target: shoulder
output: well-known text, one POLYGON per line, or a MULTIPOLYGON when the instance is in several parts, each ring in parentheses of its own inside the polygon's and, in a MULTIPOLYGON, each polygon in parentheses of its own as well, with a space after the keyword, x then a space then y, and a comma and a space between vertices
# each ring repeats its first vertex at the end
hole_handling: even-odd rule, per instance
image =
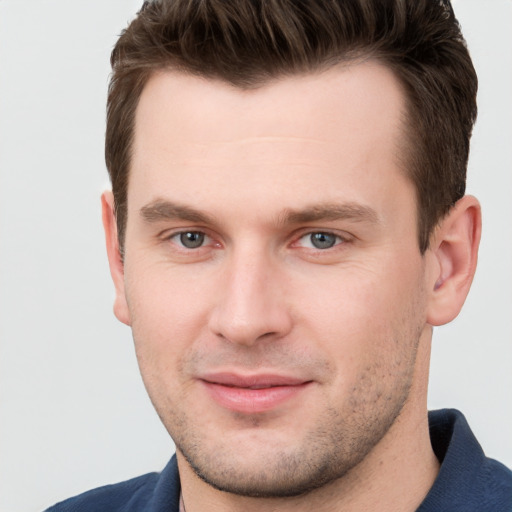
POLYGON ((173 457, 162 473, 149 473, 126 481, 111 485, 106 485, 86 492, 61 502, 49 508, 44 512, 157 512, 161 510, 172 512, 178 508, 180 490, 179 479, 175 457, 173 457))
POLYGON ((158 473, 151 473, 116 484, 103 486, 89 491, 59 503, 49 508, 46 512, 80 512, 84 511, 111 512, 136 510, 145 505, 150 497, 158 479, 158 473))
POLYGON ((483 494, 485 498, 484 505, 488 505, 488 510, 499 510, 512 512, 512 471, 501 463, 495 460, 487 458, 486 463, 483 469, 483 494))
POLYGON ((438 476, 425 500, 418 510, 422 512, 448 510, 452 512, 512 512, 512 472, 502 464, 485 456, 484 452, 472 432, 464 416, 458 411, 451 409, 431 412, 429 417, 431 441, 435 453, 441 464, 438 476))

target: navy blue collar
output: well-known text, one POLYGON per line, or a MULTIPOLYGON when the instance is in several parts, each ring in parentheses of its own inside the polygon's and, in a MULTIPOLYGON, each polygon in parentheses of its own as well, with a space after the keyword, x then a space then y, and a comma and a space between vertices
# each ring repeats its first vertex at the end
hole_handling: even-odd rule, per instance
POLYGON ((441 511, 460 512, 512 512, 512 472, 500 463, 486 457, 480 445, 473 434, 463 414, 453 409, 442 410, 429 412, 429 422, 431 442, 434 452, 441 464, 439 473, 431 489, 416 512, 437 512, 441 511))
MULTIPOLYGON (((462 413, 453 409, 442 410, 429 412, 429 424, 432 447, 441 465, 440 471, 431 489, 416 512, 512 512, 512 472, 499 463, 486 457, 462 413)), ((176 458, 174 455, 159 477, 148 510, 153 512, 162 511, 178 511, 181 488, 176 458)))

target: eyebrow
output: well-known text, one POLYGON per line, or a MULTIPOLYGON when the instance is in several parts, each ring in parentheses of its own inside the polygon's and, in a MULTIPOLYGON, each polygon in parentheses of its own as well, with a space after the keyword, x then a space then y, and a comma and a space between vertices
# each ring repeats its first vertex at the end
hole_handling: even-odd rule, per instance
POLYGON ((187 206, 161 199, 158 199, 144 206, 140 209, 140 213, 143 219, 150 223, 158 222, 168 220, 181 220, 196 223, 210 224, 213 223, 213 218, 202 212, 187 206))
POLYGON ((296 224, 323 221, 350 220, 356 222, 363 222, 375 224, 379 224, 379 217, 376 211, 370 207, 354 203, 345 203, 341 204, 335 203, 328 203, 311 206, 301 210, 286 209, 284 213, 280 215, 279 224, 296 224))
MULTIPOLYGON (((351 220, 349 221, 379 224, 379 218, 375 210, 370 207, 356 203, 323 203, 298 210, 286 209, 278 216, 278 225, 298 224, 322 221, 351 220)), ((145 222, 154 223, 169 220, 179 220, 210 225, 214 223, 214 217, 188 206, 162 199, 157 199, 139 209, 140 213, 145 222)))

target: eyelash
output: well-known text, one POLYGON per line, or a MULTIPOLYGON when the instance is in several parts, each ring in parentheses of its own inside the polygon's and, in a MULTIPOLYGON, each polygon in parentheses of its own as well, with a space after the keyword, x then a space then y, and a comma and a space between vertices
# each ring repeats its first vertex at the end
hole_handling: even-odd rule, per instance
POLYGON ((193 250, 202 248, 204 246, 203 242, 202 244, 196 247, 186 247, 183 242, 180 238, 185 235, 198 235, 202 236, 204 240, 213 240, 208 234, 201 230, 185 230, 177 232, 173 233, 165 237, 165 240, 175 243, 181 248, 185 250, 193 250), (177 242, 173 242, 174 239, 177 242), (180 240, 179 242, 176 240, 180 240))
POLYGON ((336 247, 346 242, 347 242, 347 238, 333 232, 329 231, 311 231, 301 235, 294 244, 298 244, 301 240, 305 239, 309 239, 311 246, 306 249, 317 250, 323 252, 336 247), (313 239, 314 235, 318 235, 316 241, 320 244, 324 243, 320 236, 324 239, 332 237, 334 240, 332 245, 323 248, 315 246, 313 239))
MULTIPOLYGON (((341 235, 327 230, 315 230, 301 233, 290 246, 300 246, 300 241, 309 237, 311 243, 311 247, 304 247, 302 248, 315 251, 324 252, 333 249, 350 241, 350 238, 345 235, 341 235), (333 245, 323 248, 315 247, 311 237, 315 235, 320 235, 325 238, 334 237, 333 245)), ((213 238, 208 235, 204 230, 197 229, 195 230, 182 230, 165 236, 165 240, 175 244, 183 250, 188 251, 194 251, 205 247, 204 241, 213 241, 213 238), (193 247, 189 247, 185 246, 181 238, 185 235, 198 235, 204 238, 200 245, 193 247)), ((215 246, 220 247, 220 243, 216 243, 215 246)), ((317 240, 321 245, 322 239, 317 240)))

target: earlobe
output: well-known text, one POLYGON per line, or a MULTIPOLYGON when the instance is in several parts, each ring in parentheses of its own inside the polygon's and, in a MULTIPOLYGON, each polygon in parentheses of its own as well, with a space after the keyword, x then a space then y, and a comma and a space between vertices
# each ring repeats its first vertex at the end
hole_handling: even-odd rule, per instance
POLYGON ((102 209, 102 219, 104 228, 107 252, 110 270, 115 288, 114 314, 119 320, 127 325, 130 325, 130 316, 125 294, 124 273, 124 264, 121 256, 114 205, 114 199, 111 191, 106 191, 101 195, 102 209))
POLYGON ((432 255, 433 269, 431 280, 428 285, 431 291, 429 298, 427 322, 432 325, 443 325, 453 320, 459 313, 464 303, 470 288, 476 269, 478 250, 481 232, 481 211, 479 201, 471 195, 461 198, 443 219, 433 235, 429 251, 432 255))

